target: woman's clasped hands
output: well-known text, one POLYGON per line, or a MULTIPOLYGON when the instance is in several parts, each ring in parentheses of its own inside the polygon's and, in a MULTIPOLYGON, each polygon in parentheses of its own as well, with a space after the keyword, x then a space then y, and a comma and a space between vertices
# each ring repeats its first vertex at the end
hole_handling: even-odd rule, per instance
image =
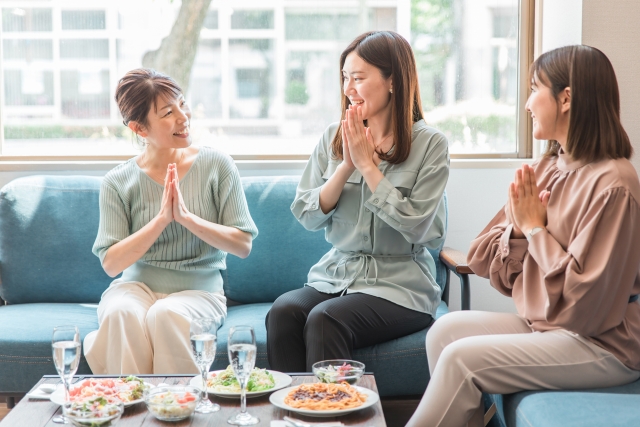
POLYGON ((523 168, 516 170, 515 179, 509 186, 509 196, 507 204, 505 208, 507 217, 513 225, 512 237, 517 238, 522 238, 529 234, 533 228, 538 227, 544 228, 547 223, 547 206, 550 195, 550 191, 544 190, 540 191, 536 183, 536 179, 534 169, 528 165, 523 165, 523 168))
POLYGON ((366 170, 371 167, 377 168, 374 159, 377 157, 372 135, 369 128, 364 126, 361 107, 350 105, 346 112, 346 119, 342 121, 343 159, 344 165, 353 169, 357 169, 364 175, 366 170))
POLYGON ((163 195, 160 211, 158 215, 167 225, 174 220, 181 224, 189 217, 190 213, 185 205, 184 200, 179 187, 179 180, 177 168, 175 163, 168 164, 167 172, 165 177, 163 195))

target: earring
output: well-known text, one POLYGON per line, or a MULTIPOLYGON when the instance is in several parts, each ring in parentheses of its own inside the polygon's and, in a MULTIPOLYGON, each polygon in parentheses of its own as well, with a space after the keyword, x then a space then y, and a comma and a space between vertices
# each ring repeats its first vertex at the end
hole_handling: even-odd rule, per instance
POLYGON ((390 93, 393 93, 393 89, 391 87, 389 90, 390 93))

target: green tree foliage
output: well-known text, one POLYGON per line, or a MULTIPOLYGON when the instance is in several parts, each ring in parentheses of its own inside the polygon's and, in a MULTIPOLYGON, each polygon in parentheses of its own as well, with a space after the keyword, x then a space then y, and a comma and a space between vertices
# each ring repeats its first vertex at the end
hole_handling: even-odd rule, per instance
POLYGON ((285 102, 288 104, 300 104, 304 105, 308 102, 309 96, 307 92, 306 84, 303 82, 295 80, 291 80, 287 86, 285 94, 285 102))
POLYGON ((445 66, 448 59, 453 53, 456 34, 455 21, 455 6, 456 0, 411 0, 411 24, 412 44, 416 58, 420 81, 421 95, 424 109, 429 109, 443 103, 443 86, 445 66))

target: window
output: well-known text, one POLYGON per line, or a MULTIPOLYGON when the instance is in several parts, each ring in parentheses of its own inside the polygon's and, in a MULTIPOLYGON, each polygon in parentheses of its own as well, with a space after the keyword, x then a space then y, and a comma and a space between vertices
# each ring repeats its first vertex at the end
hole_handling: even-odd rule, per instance
POLYGON ((129 0, 125 3, 106 0, 83 2, 69 0, 0 0, 0 158, 97 157, 125 158, 139 152, 128 129, 124 127, 113 97, 118 79, 131 69, 156 64, 166 54, 164 39, 178 38, 174 52, 181 60, 168 62, 188 65, 186 71, 169 72, 184 86, 193 113, 192 132, 198 143, 215 146, 237 158, 307 158, 326 127, 340 118, 340 74, 338 68, 339 54, 355 36, 369 30, 394 30, 404 35, 412 44, 417 61, 421 95, 426 121, 448 135, 451 155, 465 157, 525 157, 530 150, 528 124, 523 108, 528 82, 523 80, 530 57, 533 0, 346 0, 329 2, 322 0, 237 0, 233 2, 211 2, 209 9, 195 12, 189 19, 201 30, 192 40, 171 32, 182 6, 179 0, 129 0))

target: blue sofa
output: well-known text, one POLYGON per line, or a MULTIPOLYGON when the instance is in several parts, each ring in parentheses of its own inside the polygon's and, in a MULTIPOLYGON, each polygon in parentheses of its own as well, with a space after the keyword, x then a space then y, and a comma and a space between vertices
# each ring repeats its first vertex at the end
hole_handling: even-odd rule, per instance
MULTIPOLYGON (((98 328, 96 308, 102 293, 113 280, 105 274, 97 258, 91 252, 99 221, 98 204, 101 178, 84 176, 32 176, 13 180, 0 191, 0 297, 7 303, 0 306, 0 396, 11 398, 23 396, 44 374, 55 374, 50 344, 53 326, 73 323, 79 327, 82 337, 98 328)), ((226 344, 229 327, 240 324, 251 324, 256 330, 258 346, 257 366, 267 367, 265 317, 273 301, 284 292, 301 287, 305 281, 309 268, 330 248, 322 233, 306 232, 289 211, 297 184, 297 177, 256 177, 242 179, 249 207, 260 233, 254 244, 250 257, 244 260, 231 256, 227 257, 227 270, 223 271, 225 293, 229 300, 228 318, 218 334, 218 351, 212 369, 223 369, 228 363, 226 344)), ((425 390, 429 377, 425 349, 425 330, 402 338, 356 351, 354 357, 366 364, 366 369, 375 373, 380 393, 383 397, 418 396, 425 390)), ((438 260, 437 282, 444 288, 448 282, 448 269, 438 260)), ((452 256, 444 259, 454 273, 465 279, 464 271, 456 271, 452 256)), ((90 369, 83 357, 78 374, 91 374, 90 369)), ((449 311, 444 300, 438 309, 438 317, 449 311)), ((463 280, 463 296, 468 296, 468 280, 463 280)), ((437 261, 440 254, 438 250, 432 252, 437 261)), ((463 301, 463 307, 468 307, 468 301, 463 301)))

